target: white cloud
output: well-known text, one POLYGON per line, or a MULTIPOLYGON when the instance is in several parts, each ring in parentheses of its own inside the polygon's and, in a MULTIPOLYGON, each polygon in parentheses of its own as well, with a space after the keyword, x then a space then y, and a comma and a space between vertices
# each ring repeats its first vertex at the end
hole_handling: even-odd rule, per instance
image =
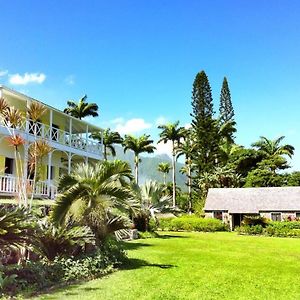
POLYGON ((0 73, 0 77, 2 77, 8 74, 8 70, 1 70, 0 73))
POLYGON ((168 143, 161 142, 156 145, 156 150, 155 154, 159 155, 160 154, 167 154, 170 158, 172 155, 172 142, 170 141, 166 142, 168 143))
POLYGON ((67 85, 74 85, 75 83, 75 76, 74 75, 70 75, 66 77, 65 80, 64 80, 67 85))
POLYGON ((119 118, 112 121, 110 121, 116 125, 116 126, 114 130, 120 133, 121 135, 126 134, 131 134, 143 131, 143 130, 148 129, 152 127, 152 125, 151 123, 147 123, 144 119, 140 118, 134 118, 126 121, 122 118, 119 118))
POLYGON ((46 78, 46 75, 43 73, 28 73, 26 72, 23 76, 18 73, 16 74, 9 75, 10 79, 9 80, 10 83, 16 85, 26 85, 30 83, 35 83, 40 84, 44 82, 46 78))
POLYGON ((189 129, 193 127, 192 126, 190 123, 186 123, 184 126, 185 129, 189 129))
POLYGON ((157 118, 155 122, 156 126, 164 125, 168 123, 166 118, 162 116, 161 116, 157 118))

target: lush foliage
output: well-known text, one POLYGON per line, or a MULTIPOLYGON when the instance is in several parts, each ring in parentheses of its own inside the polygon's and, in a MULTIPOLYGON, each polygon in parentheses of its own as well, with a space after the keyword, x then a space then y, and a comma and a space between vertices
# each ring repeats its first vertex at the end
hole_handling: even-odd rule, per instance
POLYGON ((133 215, 133 219, 135 228, 143 232, 147 231, 151 231, 150 220, 152 220, 157 223, 156 213, 162 213, 169 212, 173 210, 171 206, 171 197, 164 194, 164 187, 160 185, 154 181, 148 181, 140 187, 136 185, 134 185, 131 187, 134 200, 139 203, 138 209, 136 209, 133 215))
POLYGON ((53 208, 52 219, 55 224, 65 224, 72 220, 82 225, 86 225, 90 227, 95 235, 97 243, 101 243, 106 237, 118 230, 129 228, 130 222, 126 216, 134 210, 134 201, 131 200, 131 194, 128 185, 128 180, 132 179, 131 170, 127 163, 116 160, 111 162, 107 161, 102 162, 94 166, 82 164, 77 166, 70 175, 66 175, 61 178, 59 185, 60 193, 53 208))
POLYGON ((159 224, 159 228, 163 230, 176 231, 202 231, 207 232, 224 231, 228 230, 228 229, 225 224, 218 220, 217 219, 201 218, 194 216, 182 216, 182 217, 167 219, 161 219, 159 224))
POLYGON ((256 235, 262 235, 278 237, 296 237, 300 238, 300 222, 298 221, 285 221, 283 222, 271 222, 260 224, 255 225, 251 224, 243 225, 242 226, 237 228, 236 231, 241 234, 256 235))
POLYGON ((30 241, 34 236, 33 231, 34 225, 30 221, 31 215, 24 209, 16 209, 8 210, 0 207, 0 246, 1 250, 12 248, 19 248, 30 241))
POLYGON ((116 242, 111 240, 106 242, 103 246, 94 252, 76 257, 68 256, 60 257, 56 257, 54 261, 50 262, 41 260, 42 261, 30 261, 25 265, 14 265, 5 269, 0 277, 0 287, 1 285, 1 277, 2 279, 2 283, 3 291, 9 294, 24 293, 29 293, 42 290, 46 288, 70 281, 77 281, 83 279, 90 279, 97 278, 110 272, 122 263, 126 261, 126 256, 124 250, 116 242))

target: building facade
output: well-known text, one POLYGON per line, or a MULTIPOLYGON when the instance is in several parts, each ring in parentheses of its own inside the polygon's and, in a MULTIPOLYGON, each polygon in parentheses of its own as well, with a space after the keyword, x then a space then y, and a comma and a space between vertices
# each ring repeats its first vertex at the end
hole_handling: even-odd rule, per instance
POLYGON ((102 131, 99 127, 73 117, 61 111, 43 103, 46 112, 41 116, 40 120, 34 122, 28 117, 27 110, 31 102, 41 102, 37 100, 10 89, 4 86, 0 86, 0 98, 5 99, 9 106, 14 108, 23 113, 22 121, 20 125, 10 127, 4 119, 0 119, 0 196, 5 196, 14 197, 18 191, 18 176, 22 176, 27 182, 28 186, 34 186, 28 170, 28 150, 31 144, 38 140, 46 141, 51 148, 51 151, 42 160, 39 166, 40 173, 38 181, 35 185, 34 196, 40 198, 54 198, 57 192, 57 183, 60 176, 65 173, 70 173, 74 164, 81 162, 97 161, 103 159, 102 150, 102 144, 90 138, 91 133, 102 131), (24 143, 18 151, 20 159, 16 159, 14 148, 10 144, 8 139, 12 132, 22 137, 24 143), (22 174, 18 174, 18 170, 22 169, 22 174))
POLYGON ((273 221, 278 221, 298 219, 300 218, 300 187, 260 187, 258 188, 215 188, 209 189, 204 209, 206 218, 216 218, 221 220, 225 223, 229 225, 232 230, 235 226, 240 226, 244 216, 249 215, 255 216, 259 215, 273 221))

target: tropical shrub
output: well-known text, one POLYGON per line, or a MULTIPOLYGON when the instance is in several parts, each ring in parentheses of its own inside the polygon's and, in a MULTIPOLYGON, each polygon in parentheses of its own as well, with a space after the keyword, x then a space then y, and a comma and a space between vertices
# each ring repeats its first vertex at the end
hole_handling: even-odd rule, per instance
POLYGON ((102 246, 92 253, 82 255, 75 258, 71 256, 57 257, 51 262, 47 260, 34 261, 29 261, 24 265, 14 265, 4 269, 2 275, 0 271, 0 286, 1 284, 1 278, 10 283, 8 286, 6 283, 2 291, 11 294, 15 294, 19 292, 30 292, 39 291, 62 283, 76 280, 96 278, 106 274, 112 271, 116 267, 127 261, 125 253, 121 246, 121 244, 114 240, 107 240, 102 246))
POLYGON ((235 229, 239 234, 256 235, 261 235, 263 233, 264 229, 262 225, 260 224, 256 225, 243 225, 235 229))
POLYGON ((35 243, 35 251, 43 257, 47 258, 49 260, 54 260, 55 257, 64 255, 75 256, 83 252, 87 245, 95 245, 95 237, 92 231, 89 227, 85 226, 73 226, 69 225, 65 226, 54 226, 46 217, 44 220, 37 222, 38 226, 36 233, 37 243, 35 243))
POLYGON ((175 209, 171 207, 172 203, 172 197, 168 195, 164 195, 164 189, 161 185, 154 181, 150 180, 140 187, 136 185, 132 185, 131 187, 133 198, 139 205, 137 207, 134 213, 133 218, 134 225, 137 230, 142 232, 149 231, 154 231, 157 226, 157 219, 156 214, 169 212, 175 209))
POLYGON ((266 235, 270 236, 287 237, 300 237, 300 222, 295 221, 293 222, 272 222, 266 227, 265 231, 264 231, 266 235))
POLYGON ((14 248, 18 248, 22 247, 32 240, 34 236, 33 232, 34 224, 30 221, 31 215, 24 209, 20 209, 20 208, 9 210, 0 207, 0 249, 2 250, 14 248))
POLYGON ((71 174, 63 176, 59 183, 59 189, 61 193, 58 197, 52 211, 52 220, 55 225, 62 224, 66 224, 71 221, 75 221, 78 225, 89 226, 92 230, 96 238, 96 244, 101 244, 110 235, 115 233, 116 231, 130 227, 130 222, 127 216, 134 210, 134 201, 132 200, 131 193, 128 187, 128 180, 132 179, 131 169, 126 162, 116 160, 114 161, 106 161, 96 164, 95 166, 83 164, 78 165, 71 174))
POLYGON ((242 225, 241 227, 237 227, 235 230, 240 234, 257 235, 262 235, 278 237, 296 237, 300 238, 300 222, 294 221, 295 222, 290 222, 286 221, 288 222, 270 222, 265 226, 260 224, 251 226, 252 225, 242 225))
POLYGON ((199 218, 195 216, 181 216, 183 217, 174 218, 167 220, 168 219, 161 220, 160 225, 159 227, 163 230, 178 231, 200 231, 207 232, 224 231, 228 230, 227 226, 221 221, 217 219, 212 219, 199 218))

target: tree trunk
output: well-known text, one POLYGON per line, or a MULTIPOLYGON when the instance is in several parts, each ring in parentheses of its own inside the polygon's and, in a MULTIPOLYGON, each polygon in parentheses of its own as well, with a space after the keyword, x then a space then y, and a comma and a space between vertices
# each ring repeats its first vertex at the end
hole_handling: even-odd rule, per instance
POLYGON ((172 167, 173 171, 172 175, 173 185, 173 207, 177 206, 176 205, 176 176, 175 172, 176 174, 175 165, 175 148, 174 143, 173 141, 172 153, 173 151, 172 156, 172 167))
POLYGON ((138 184, 138 156, 135 156, 135 179, 137 186, 138 184))
POLYGON ((164 187, 166 184, 166 173, 163 173, 164 183, 164 187))
POLYGON ((103 152, 104 160, 107 161, 107 150, 106 145, 104 145, 103 150, 103 152))
POLYGON ((188 209, 191 214, 192 206, 192 202, 191 187, 191 183, 192 185, 191 180, 192 182, 191 177, 191 168, 192 167, 188 166, 188 193, 189 201, 189 205, 188 209))

